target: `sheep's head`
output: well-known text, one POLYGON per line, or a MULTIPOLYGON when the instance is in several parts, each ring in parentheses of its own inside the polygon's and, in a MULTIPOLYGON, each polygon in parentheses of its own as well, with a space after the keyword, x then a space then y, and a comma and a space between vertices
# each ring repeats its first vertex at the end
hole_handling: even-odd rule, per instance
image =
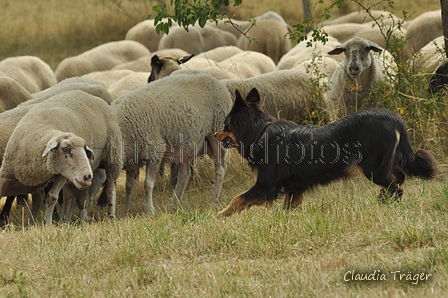
POLYGON ((345 58, 344 65, 346 69, 346 73, 350 76, 354 78, 358 78, 366 68, 367 69, 372 65, 372 58, 371 51, 376 52, 381 52, 382 48, 375 43, 366 39, 358 37, 355 37, 338 46, 328 53, 330 55, 335 55, 343 53, 345 54, 345 58))
POLYGON ((194 55, 193 53, 192 55, 178 58, 166 57, 159 57, 158 55, 154 55, 151 60, 151 73, 148 79, 148 83, 167 76, 173 72, 180 69, 179 65, 184 63, 190 60, 194 55))
POLYGON ((85 140, 72 134, 66 134, 54 137, 48 141, 47 145, 41 157, 51 158, 54 166, 54 170, 59 174, 65 177, 69 180, 79 189, 83 189, 91 185, 93 177, 92 170, 89 161, 94 159, 94 153, 86 144, 85 140))

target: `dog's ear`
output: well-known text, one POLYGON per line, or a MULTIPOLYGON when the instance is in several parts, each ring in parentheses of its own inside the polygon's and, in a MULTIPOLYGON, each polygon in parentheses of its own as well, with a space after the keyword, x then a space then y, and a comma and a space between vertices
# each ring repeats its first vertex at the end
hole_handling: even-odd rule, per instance
POLYGON ((249 93, 246 98, 246 102, 253 104, 260 104, 260 97, 257 89, 255 88, 253 88, 249 93))
POLYGON ((246 104, 241 94, 237 88, 235 91, 235 94, 236 96, 234 106, 237 107, 242 106, 246 106, 246 104))

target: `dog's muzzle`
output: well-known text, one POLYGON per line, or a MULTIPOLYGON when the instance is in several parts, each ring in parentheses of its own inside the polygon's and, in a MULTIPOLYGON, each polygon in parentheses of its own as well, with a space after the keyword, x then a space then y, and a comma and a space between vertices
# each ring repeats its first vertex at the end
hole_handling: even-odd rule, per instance
POLYGON ((223 147, 227 149, 236 147, 236 140, 234 134, 231 132, 225 132, 221 130, 222 131, 215 132, 214 134, 214 138, 220 142, 221 142, 223 147))

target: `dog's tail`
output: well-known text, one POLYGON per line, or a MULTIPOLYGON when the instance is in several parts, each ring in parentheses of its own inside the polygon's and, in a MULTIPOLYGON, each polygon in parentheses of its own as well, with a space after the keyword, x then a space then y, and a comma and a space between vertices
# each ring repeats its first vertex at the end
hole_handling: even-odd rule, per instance
POLYGON ((431 152, 422 149, 415 152, 413 150, 408 136, 406 130, 401 134, 397 131, 397 135, 398 147, 396 152, 396 156, 398 157, 400 168, 410 177, 418 177, 425 180, 430 180, 435 178, 439 172, 437 164, 431 152))

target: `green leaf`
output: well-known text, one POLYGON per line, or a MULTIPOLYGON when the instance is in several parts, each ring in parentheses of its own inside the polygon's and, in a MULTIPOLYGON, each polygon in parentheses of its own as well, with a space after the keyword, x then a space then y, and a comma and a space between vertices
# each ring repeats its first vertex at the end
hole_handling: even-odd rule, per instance
POLYGON ((152 7, 153 11, 158 13, 162 12, 162 9, 160 5, 155 5, 152 7))

